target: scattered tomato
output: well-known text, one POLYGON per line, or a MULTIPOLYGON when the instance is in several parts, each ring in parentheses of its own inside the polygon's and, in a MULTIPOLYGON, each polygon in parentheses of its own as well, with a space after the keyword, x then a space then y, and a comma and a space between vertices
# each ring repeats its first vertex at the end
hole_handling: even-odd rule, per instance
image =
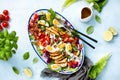
POLYGON ((0 21, 3 21, 4 19, 4 15, 2 14, 0 14, 0 21))
POLYGON ((7 15, 5 15, 4 18, 4 20, 9 21, 10 17, 7 15))
POLYGON ((1 23, 4 28, 8 28, 9 24, 7 21, 4 21, 1 23))
POLYGON ((3 10, 3 14, 5 15, 8 15, 9 13, 9 11, 7 10, 3 10))

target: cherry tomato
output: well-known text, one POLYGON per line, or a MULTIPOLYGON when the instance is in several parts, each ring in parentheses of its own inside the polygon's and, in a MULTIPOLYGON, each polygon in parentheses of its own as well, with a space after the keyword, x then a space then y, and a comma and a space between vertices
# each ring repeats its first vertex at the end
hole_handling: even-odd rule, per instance
POLYGON ((9 11, 7 10, 3 10, 3 14, 5 15, 8 15, 9 13, 9 11))
POLYGON ((1 25, 0 26, 0 31, 4 30, 3 29, 1 25))
POLYGON ((0 21, 3 21, 4 19, 4 15, 2 14, 0 14, 0 21))
POLYGON ((4 28, 8 28, 9 24, 7 21, 4 21, 1 23, 4 28))
POLYGON ((4 18, 4 20, 9 21, 10 17, 7 15, 5 15, 4 18))
POLYGON ((78 62, 76 61, 69 61, 68 64, 68 66, 72 68, 76 68, 78 66, 78 62))
POLYGON ((38 19, 38 14, 36 12, 33 17, 33 21, 34 20, 38 19))
POLYGON ((74 38, 73 37, 69 37, 68 42, 73 42, 74 40, 74 38))

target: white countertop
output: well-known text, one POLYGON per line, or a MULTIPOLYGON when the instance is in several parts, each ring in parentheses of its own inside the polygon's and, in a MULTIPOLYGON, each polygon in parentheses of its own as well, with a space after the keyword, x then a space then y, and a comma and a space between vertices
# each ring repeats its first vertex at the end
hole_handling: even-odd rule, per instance
POLYGON ((58 12, 68 19, 73 25, 74 27, 84 33, 86 33, 85 31, 88 25, 93 25, 95 30, 93 34, 89 35, 92 37, 98 40, 98 43, 96 44, 92 42, 91 43, 95 45, 96 49, 94 50, 85 44, 85 55, 87 55, 93 62, 94 63, 96 62, 103 56, 107 53, 111 52, 112 54, 112 56, 108 62, 107 66, 105 68, 96 80, 119 80, 120 78, 120 63, 119 65, 120 57, 120 33, 120 9, 119 11, 120 5, 120 0, 109 0, 107 4, 103 9, 103 10, 99 15, 95 10, 94 14, 98 14, 101 18, 102 19, 102 23, 101 24, 97 23, 93 18, 90 22, 86 23, 81 23, 79 17, 80 19, 80 8, 85 5, 87 5, 85 2, 80 0, 80 1, 74 4, 67 8, 62 12, 61 11, 61 7, 64 1, 65 0, 1 0, 0 3, 0 12, 1 14, 4 9, 8 9, 9 10, 11 19, 9 29, 10 32, 14 30, 16 31, 18 36, 19 36, 18 46, 19 46, 16 54, 7 62, 1 61, 0 59, 0 80, 59 80, 55 78, 54 78, 40 77, 40 74, 43 69, 48 66, 39 59, 39 62, 35 64, 32 63, 32 61, 34 57, 38 57, 39 58, 35 52, 33 49, 29 40, 27 28, 29 18, 33 12, 39 9, 45 9, 54 8, 52 9, 58 12), (119 35, 115 37, 114 38, 111 42, 105 42, 102 37, 104 31, 106 31, 109 26, 114 26, 117 30, 119 35), (33 77, 31 78, 29 78, 24 75, 23 70, 25 67, 29 67, 32 69, 33 73, 33 77), (30 53, 30 57, 28 60, 24 61, 22 57, 25 51, 26 52, 29 51, 30 53), (16 66, 20 71, 20 74, 18 75, 14 74, 14 73, 12 70, 12 66, 16 66))

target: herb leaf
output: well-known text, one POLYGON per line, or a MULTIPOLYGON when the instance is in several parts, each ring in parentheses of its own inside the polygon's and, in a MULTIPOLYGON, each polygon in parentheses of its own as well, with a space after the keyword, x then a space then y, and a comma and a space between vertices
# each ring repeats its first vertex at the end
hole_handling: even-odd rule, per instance
POLYGON ((99 23, 101 23, 101 18, 97 15, 95 15, 95 20, 99 23))
POLYGON ((6 28, 4 31, 0 31, 0 60, 8 61, 12 56, 14 54, 15 54, 18 47, 17 43, 18 39, 18 36, 16 36, 16 32, 14 31, 13 30, 10 34, 6 28), (14 50, 14 51, 13 52, 13 50, 14 50))
POLYGON ((94 6, 93 7, 99 12, 101 12, 103 8, 106 4, 108 1, 109 0, 85 0, 90 3, 94 3, 94 6))
POLYGON ((110 53, 108 54, 103 57, 94 65, 89 69, 88 74, 91 79, 95 79, 100 73, 104 68, 107 63, 108 59, 110 58, 111 54, 110 53))
POLYGON ((94 27, 93 26, 89 26, 88 28, 87 26, 86 32, 88 35, 93 33, 94 31, 94 27))
POLYGON ((29 56, 29 52, 25 52, 23 56, 23 59, 26 60, 28 59, 30 55, 29 56))
POLYGON ((12 68, 15 74, 16 73, 18 75, 19 75, 19 71, 14 65, 12 68))
POLYGON ((33 62, 34 64, 38 62, 38 58, 36 56, 33 60, 33 62))

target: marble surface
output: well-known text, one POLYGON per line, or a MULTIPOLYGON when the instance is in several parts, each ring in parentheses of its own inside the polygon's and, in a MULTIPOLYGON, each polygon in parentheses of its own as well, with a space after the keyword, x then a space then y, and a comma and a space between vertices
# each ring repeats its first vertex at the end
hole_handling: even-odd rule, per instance
POLYGON ((29 18, 31 14, 35 11, 39 9, 45 9, 54 8, 52 9, 58 12, 68 19, 73 25, 75 28, 84 33, 86 33, 86 30, 87 26, 92 25, 94 26, 94 33, 90 35, 92 37, 98 40, 98 43, 96 44, 88 40, 90 42, 94 45, 95 45, 96 49, 92 49, 88 46, 85 44, 84 43, 85 49, 85 55, 89 57, 93 62, 94 63, 98 61, 101 57, 110 52, 111 52, 112 56, 109 60, 107 65, 102 72, 98 77, 96 80, 119 80, 120 78, 120 63, 119 65, 120 57, 120 44, 119 46, 120 40, 120 35, 117 35, 111 42, 105 42, 103 39, 103 32, 106 31, 109 26, 112 26, 116 28, 118 32, 118 34, 120 34, 120 9, 119 11, 120 5, 119 6, 120 0, 109 0, 107 4, 104 8, 102 12, 100 14, 95 11, 94 10, 94 15, 96 14, 100 16, 102 20, 102 23, 100 24, 96 22, 94 18, 89 22, 88 23, 84 23, 80 22, 80 9, 82 6, 89 5, 83 0, 81 0, 78 2, 65 9, 65 10, 61 12, 61 7, 64 1, 65 0, 1 0, 0 3, 0 12, 1 14, 4 9, 8 9, 10 11, 10 15, 11 19, 10 22, 9 31, 15 30, 17 33, 17 34, 19 37, 17 54, 16 54, 7 62, 1 61, 0 59, 0 80, 45 80, 58 80, 57 78, 53 78, 41 77, 40 76, 41 71, 47 66, 39 58, 39 62, 35 64, 32 63, 32 61, 34 57, 38 57, 31 45, 29 40, 28 35, 27 27, 29 18), (24 73, 23 74, 23 70, 25 67, 29 67, 32 69, 33 73, 33 77, 31 78, 26 77, 24 73), (25 51, 29 51, 30 53, 30 58, 24 62, 23 57, 22 57, 25 51), (14 73, 12 70, 12 66, 16 66, 20 71, 20 74, 18 75, 14 74, 14 73))

